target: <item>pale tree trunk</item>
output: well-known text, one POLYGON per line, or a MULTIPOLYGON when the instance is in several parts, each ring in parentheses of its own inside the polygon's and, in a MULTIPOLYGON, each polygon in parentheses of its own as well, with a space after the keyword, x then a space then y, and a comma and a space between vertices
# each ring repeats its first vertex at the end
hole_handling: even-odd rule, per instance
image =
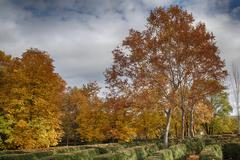
POLYGON ((239 103, 240 87, 240 75, 239 70, 237 65, 233 63, 232 66, 232 74, 231 79, 233 90, 235 100, 237 111, 238 127, 238 134, 240 134, 240 107, 239 103))
POLYGON ((166 126, 164 136, 164 147, 167 148, 168 146, 168 140, 169 136, 170 126, 171 119, 172 109, 168 109, 166 112, 166 126))
POLYGON ((189 135, 190 137, 194 137, 194 132, 193 128, 194 122, 194 109, 192 106, 190 113, 190 117, 189 130, 189 135))
POLYGON ((69 143, 69 136, 67 134, 67 145, 66 143, 67 147, 69 143))

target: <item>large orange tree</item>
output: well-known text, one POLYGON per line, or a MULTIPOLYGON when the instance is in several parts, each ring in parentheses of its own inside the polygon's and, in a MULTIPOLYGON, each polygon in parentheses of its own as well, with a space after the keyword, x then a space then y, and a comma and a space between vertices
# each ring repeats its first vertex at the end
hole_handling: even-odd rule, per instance
POLYGON ((161 109, 161 110, 165 115, 166 120, 164 132, 164 142, 167 147, 168 143, 168 134, 169 134, 171 118, 172 114, 177 107, 181 109, 182 115, 182 129, 184 134, 184 120, 186 109, 189 107, 187 102, 188 92, 196 82, 206 82, 213 81, 220 85, 226 74, 225 65, 219 56, 219 51, 215 44, 215 42, 213 34, 208 32, 204 24, 202 23, 194 23, 194 17, 186 11, 177 6, 172 6, 166 9, 161 7, 156 8, 152 11, 147 19, 147 24, 145 29, 141 32, 133 29, 131 29, 129 34, 125 39, 120 46, 113 50, 114 61, 111 67, 106 70, 106 81, 111 92, 116 96, 125 96, 130 97, 134 95, 143 93, 146 90, 151 90, 155 92, 156 100, 155 106, 161 109))
POLYGON ((15 58, 1 66, 4 66, 4 74, 1 78, 4 83, 1 83, 0 100, 0 109, 3 113, 4 118, 11 125, 10 131, 6 136, 6 144, 11 148, 34 148, 47 147, 55 145, 58 143, 62 135, 61 122, 61 117, 62 115, 60 107, 65 88, 65 83, 59 75, 54 70, 53 61, 46 52, 35 49, 30 49, 23 53, 21 58, 15 58))

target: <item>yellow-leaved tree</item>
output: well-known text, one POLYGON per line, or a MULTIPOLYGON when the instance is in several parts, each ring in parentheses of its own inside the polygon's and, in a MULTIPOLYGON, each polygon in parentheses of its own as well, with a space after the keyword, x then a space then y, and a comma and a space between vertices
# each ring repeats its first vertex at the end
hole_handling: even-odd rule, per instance
POLYGON ((20 148, 25 149, 47 147, 57 145, 62 135, 61 124, 61 115, 60 105, 65 88, 65 83, 59 75, 54 70, 53 61, 46 52, 35 49, 30 49, 23 53, 22 58, 14 58, 8 67, 8 71, 5 78, 5 83, 1 92, 1 103, 3 106, 3 111, 6 118, 11 124, 11 132, 8 136, 6 141, 11 148, 20 148))

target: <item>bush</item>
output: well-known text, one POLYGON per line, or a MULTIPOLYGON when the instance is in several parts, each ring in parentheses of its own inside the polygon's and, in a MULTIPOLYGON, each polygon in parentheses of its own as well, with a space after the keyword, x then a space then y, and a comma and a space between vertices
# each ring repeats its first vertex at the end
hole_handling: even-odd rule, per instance
POLYGON ((21 150, 2 150, 4 151, 0 151, 0 155, 9 154, 19 154, 28 153, 28 152, 21 150))
POLYGON ((139 146, 151 144, 155 144, 159 147, 157 148, 162 148, 164 145, 162 140, 158 139, 153 139, 151 140, 136 140, 131 142, 125 143, 121 143, 121 145, 127 148, 137 146, 139 146))
POLYGON ((131 148, 124 149, 117 151, 117 153, 121 153, 121 156, 123 156, 125 160, 126 159, 137 160, 138 156, 142 156, 141 155, 141 151, 139 148, 138 152, 140 152, 138 154, 140 155, 137 155, 137 151, 136 153, 135 149, 138 149, 133 147, 131 148))
POLYGON ((172 151, 172 153, 173 159, 176 160, 185 160, 187 152, 187 149, 185 144, 177 144, 179 145, 175 145, 168 148, 172 151))
POLYGON ((145 150, 145 146, 138 146, 131 148, 134 149, 135 152, 137 156, 137 160, 142 160, 146 157, 147 157, 148 154, 147 153, 145 150))
POLYGON ((200 160, 222 160, 222 156, 223 158, 222 153, 221 146, 217 145, 210 145, 208 146, 207 146, 201 151, 200 156, 200 160))
POLYGON ((158 160, 156 159, 163 160, 175 160, 173 158, 172 151, 169 149, 165 149, 161 150, 155 153, 154 156, 152 156, 148 157, 148 160, 158 160))
POLYGON ((120 153, 108 153, 106 154, 102 154, 94 157, 93 160, 120 160, 127 159, 123 157, 125 157, 124 154, 120 153))
POLYGON ((117 150, 124 149, 124 147, 122 145, 118 144, 103 144, 99 145, 91 145, 86 147, 92 148, 96 148, 101 154, 110 153, 116 152, 117 150))
POLYGON ((67 146, 65 147, 59 147, 49 148, 49 150, 52 150, 57 153, 61 153, 72 152, 79 151, 83 149, 87 149, 89 147, 85 146, 67 146))
POLYGON ((54 152, 52 151, 40 151, 38 152, 29 153, 17 154, 7 154, 0 156, 0 160, 36 160, 42 157, 44 157, 49 156, 54 154, 54 152))
POLYGON ((143 146, 145 150, 146 151, 148 156, 150 156, 156 153, 159 149, 157 145, 155 144, 147 144, 149 145, 145 145, 143 146))
POLYGON ((184 140, 184 144, 186 144, 187 149, 187 153, 190 154, 199 154, 205 146, 205 140, 202 138, 192 138, 184 140))
POLYGON ((107 154, 99 155, 93 158, 96 159, 109 159, 113 160, 124 159, 138 160, 142 160, 146 158, 147 156, 156 152, 158 148, 155 144, 147 144, 149 145, 137 146, 129 148, 121 149, 117 150, 116 153, 111 153, 107 154))
POLYGON ((223 153, 224 159, 228 159, 239 160, 240 158, 240 144, 232 143, 228 144, 223 145, 223 153))
POLYGON ((54 155, 42 158, 41 160, 73 160, 77 159, 80 160, 84 160, 91 159, 98 154, 98 151, 95 149, 87 149, 83 150, 74 152, 65 153, 61 153, 54 155))

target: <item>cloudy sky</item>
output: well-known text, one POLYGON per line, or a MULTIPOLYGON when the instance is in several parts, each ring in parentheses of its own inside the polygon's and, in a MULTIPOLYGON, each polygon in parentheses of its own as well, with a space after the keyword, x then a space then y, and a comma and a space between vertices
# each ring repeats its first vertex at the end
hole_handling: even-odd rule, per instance
POLYGON ((217 44, 221 51, 222 58, 226 59, 227 66, 233 61, 240 61, 240 0, 0 0, 0 49, 9 54, 16 56, 20 56, 27 48, 37 48, 48 52, 54 60, 54 64, 58 73, 65 79, 70 86, 79 86, 90 81, 96 81, 103 87, 104 79, 103 73, 107 67, 109 67, 112 61, 112 57, 111 52, 123 39, 127 35, 130 28, 142 30, 146 23, 146 19, 151 9, 160 5, 166 7, 177 4, 191 12, 197 21, 202 21, 206 23, 208 30, 213 32, 216 37, 217 44))

